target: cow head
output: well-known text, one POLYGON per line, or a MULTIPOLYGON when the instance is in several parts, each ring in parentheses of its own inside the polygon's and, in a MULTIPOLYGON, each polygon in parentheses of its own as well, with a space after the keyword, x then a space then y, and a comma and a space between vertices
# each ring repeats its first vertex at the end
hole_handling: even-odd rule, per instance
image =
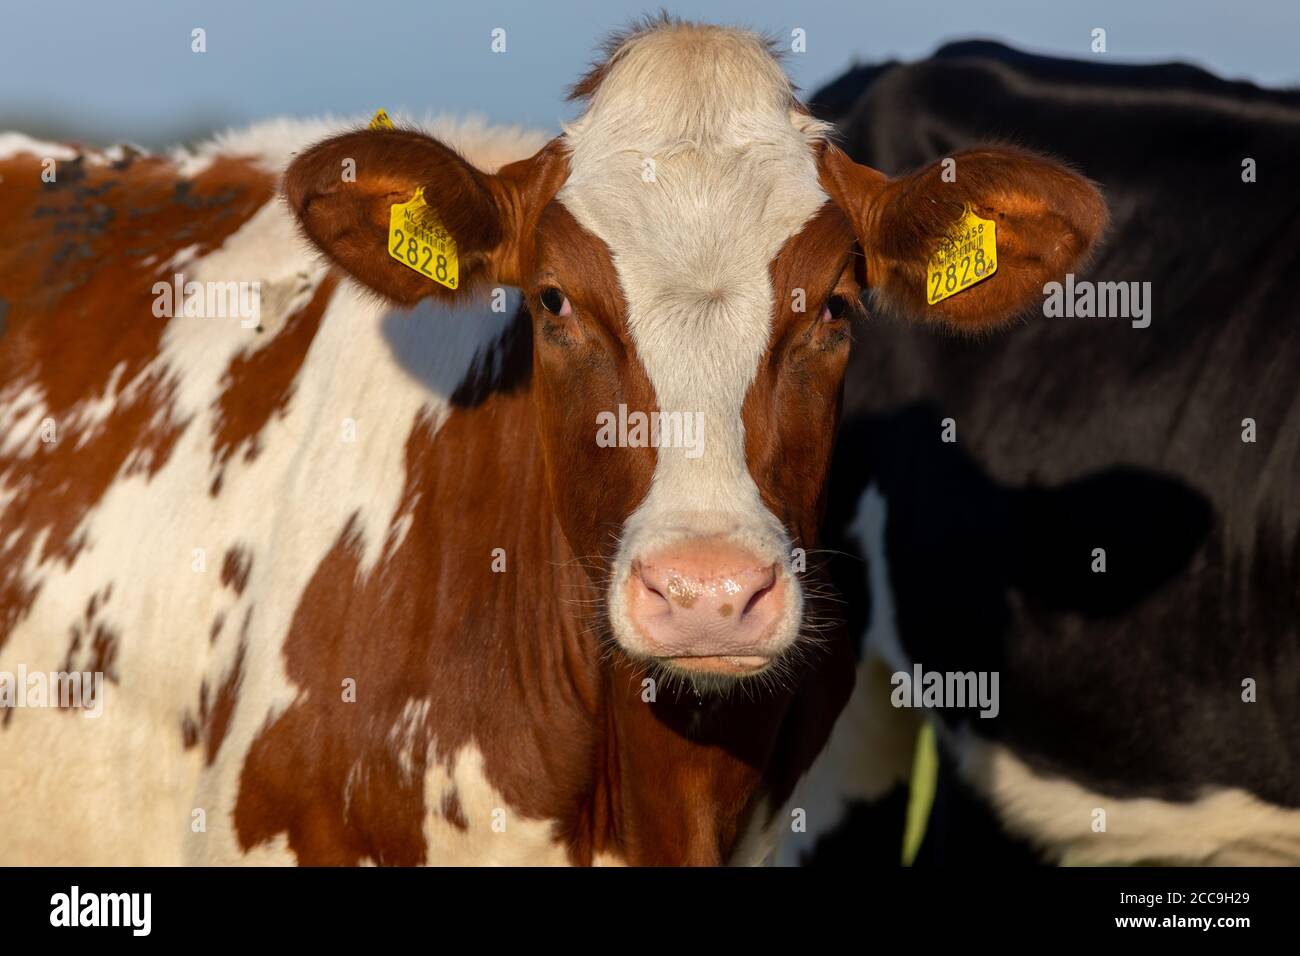
POLYGON ((285 193, 309 240, 365 286, 403 306, 429 296, 463 299, 486 287, 509 285, 523 289, 533 325, 533 392, 554 510, 568 542, 606 587, 609 632, 624 651, 681 673, 735 677, 761 673, 797 645, 808 626, 797 550, 814 547, 855 315, 864 286, 877 307, 905 318, 980 332, 1031 305, 1045 283, 1085 257, 1104 224, 1105 208, 1092 185, 1059 165, 1015 149, 980 149, 894 180, 850 160, 794 99, 789 83, 763 40, 747 32, 669 23, 625 37, 574 91, 587 104, 582 116, 536 155, 491 173, 476 169, 449 147, 413 130, 356 131, 328 140, 299 155, 286 174, 285 193), (934 305, 927 304, 925 264, 967 206, 997 223, 998 269, 992 277, 934 305), (454 292, 391 259, 386 247, 390 206, 408 201, 418 187, 459 249, 460 287, 454 292), (355 160, 356 182, 340 177, 345 158, 355 160))

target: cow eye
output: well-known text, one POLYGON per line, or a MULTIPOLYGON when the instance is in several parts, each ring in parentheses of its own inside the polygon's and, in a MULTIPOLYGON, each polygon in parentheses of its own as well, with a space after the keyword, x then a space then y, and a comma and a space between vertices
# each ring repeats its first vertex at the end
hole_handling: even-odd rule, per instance
POLYGON ((822 311, 821 320, 825 322, 834 321, 844 317, 849 311, 849 302, 846 297, 836 294, 827 299, 822 311))
POLYGON ((569 315, 572 308, 567 298, 558 288, 549 287, 542 290, 539 297, 541 303, 548 313, 561 317, 569 315))

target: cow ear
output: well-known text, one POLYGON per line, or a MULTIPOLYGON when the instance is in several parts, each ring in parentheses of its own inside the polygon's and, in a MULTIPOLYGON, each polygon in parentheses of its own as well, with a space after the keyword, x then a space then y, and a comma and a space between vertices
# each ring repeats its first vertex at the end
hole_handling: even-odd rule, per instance
POLYGON ((567 160, 555 140, 533 156, 490 174, 477 169, 450 147, 420 132, 407 129, 371 129, 345 133, 318 143, 297 156, 286 171, 282 192, 309 242, 372 291, 400 305, 411 305, 430 295, 451 300, 486 285, 521 285, 532 270, 536 219, 567 176, 567 160), (454 289, 394 258, 389 252, 391 207, 412 201, 419 189, 427 209, 419 208, 420 223, 444 232, 455 242, 456 272, 454 289))
POLYGON ((1093 184, 1060 164, 1016 148, 982 148, 958 153, 909 175, 893 178, 856 163, 834 145, 825 144, 819 160, 822 185, 853 222, 866 260, 866 281, 883 307, 909 318, 937 320, 964 330, 976 331, 1000 325, 1041 299, 1044 284, 1061 278, 1084 263, 1106 225, 1106 204, 1093 184), (969 213, 995 225, 996 267, 994 273, 953 293, 930 280, 930 259, 969 213))

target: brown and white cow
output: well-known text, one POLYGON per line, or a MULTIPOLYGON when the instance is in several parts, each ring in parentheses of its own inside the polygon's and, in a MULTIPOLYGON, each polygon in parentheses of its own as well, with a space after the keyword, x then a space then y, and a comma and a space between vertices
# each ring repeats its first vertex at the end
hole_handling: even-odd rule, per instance
POLYGON ((750 32, 662 22, 621 37, 576 90, 586 109, 558 138, 465 125, 370 130, 273 123, 173 157, 72 151, 11 136, 0 142, 0 674, 103 673, 98 716, 23 699, 0 716, 0 863, 710 863, 763 861, 790 820, 789 802, 850 692, 854 662, 816 569, 815 543, 860 282, 898 316, 979 331, 1003 321, 1088 252, 1105 219, 1097 192, 1067 169, 1014 149, 985 149, 957 155, 953 183, 935 166, 893 181, 848 159, 800 106, 766 44, 750 32), (925 261, 967 203, 997 224, 1000 265, 994 277, 934 306, 925 305, 925 261), (461 285, 455 293, 396 262, 387 252, 389 210, 420 188, 458 248, 461 285), (623 406, 623 413, 683 413, 703 424, 696 447, 607 447, 597 423, 623 406), (259 282, 256 322, 212 314, 185 293, 161 319, 157 302, 177 274, 200 291, 259 282))

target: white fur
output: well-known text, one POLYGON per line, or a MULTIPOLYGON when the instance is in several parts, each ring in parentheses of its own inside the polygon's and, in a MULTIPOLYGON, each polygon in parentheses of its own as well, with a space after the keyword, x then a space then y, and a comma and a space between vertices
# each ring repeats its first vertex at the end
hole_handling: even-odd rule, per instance
POLYGON ((75 159, 79 152, 76 148, 67 145, 40 141, 19 132, 0 132, 0 161, 6 160, 18 155, 27 154, 43 159, 48 158, 67 161, 75 159))
MULTIPOLYGON (((312 119, 277 118, 222 132, 209 141, 191 149, 176 149, 171 155, 183 175, 194 176, 209 166, 214 159, 224 156, 249 157, 269 172, 279 174, 299 150, 348 129, 364 128, 371 121, 369 116, 354 115, 349 117, 328 116, 312 119)), ((394 110, 391 117, 398 126, 416 128, 448 144, 468 144, 461 150, 482 171, 494 172, 502 165, 530 156, 550 139, 545 133, 516 126, 493 126, 480 116, 458 117, 428 114, 413 118, 394 110)))
MULTIPOLYGON (((608 70, 584 114, 564 131, 571 152, 571 175, 558 197, 580 223, 609 246, 627 303, 629 330, 661 411, 703 414, 703 455, 691 459, 684 448, 660 448, 650 492, 626 523, 614 569, 611 620, 616 636, 629 651, 645 653, 642 639, 627 619, 623 585, 633 559, 691 536, 723 535, 762 559, 788 568, 791 543, 779 520, 766 509, 746 465, 741 408, 771 334, 773 296, 768 266, 783 244, 825 203, 811 144, 825 129, 796 115, 789 82, 760 39, 748 31, 678 25, 632 38, 608 70), (653 160, 653 182, 645 181, 646 160, 653 160)), ((802 593, 792 576, 779 632, 786 643, 793 641, 802 613, 802 593)))
POLYGON ((439 814, 431 813, 426 817, 425 835, 428 845, 451 849, 434 862, 438 865, 563 866, 569 863, 564 845, 555 840, 550 821, 524 817, 511 810, 502 795, 487 781, 482 753, 473 745, 459 748, 447 765, 433 763, 425 776, 426 804, 434 808, 439 807, 444 796, 454 794, 466 825, 463 832, 439 814))
POLYGON ((1107 865, 1154 863, 1181 865, 1300 865, 1300 811, 1269 804, 1239 788, 1209 788, 1196 799, 1182 803, 1155 798, 1120 798, 1096 792, 1068 779, 1036 772, 1004 745, 982 740, 965 727, 957 734, 942 738, 957 755, 959 772, 991 802, 1007 829, 1037 845, 1053 861, 1070 864, 1107 865), (1095 810, 1105 810, 1105 832, 1094 832, 1095 810))

